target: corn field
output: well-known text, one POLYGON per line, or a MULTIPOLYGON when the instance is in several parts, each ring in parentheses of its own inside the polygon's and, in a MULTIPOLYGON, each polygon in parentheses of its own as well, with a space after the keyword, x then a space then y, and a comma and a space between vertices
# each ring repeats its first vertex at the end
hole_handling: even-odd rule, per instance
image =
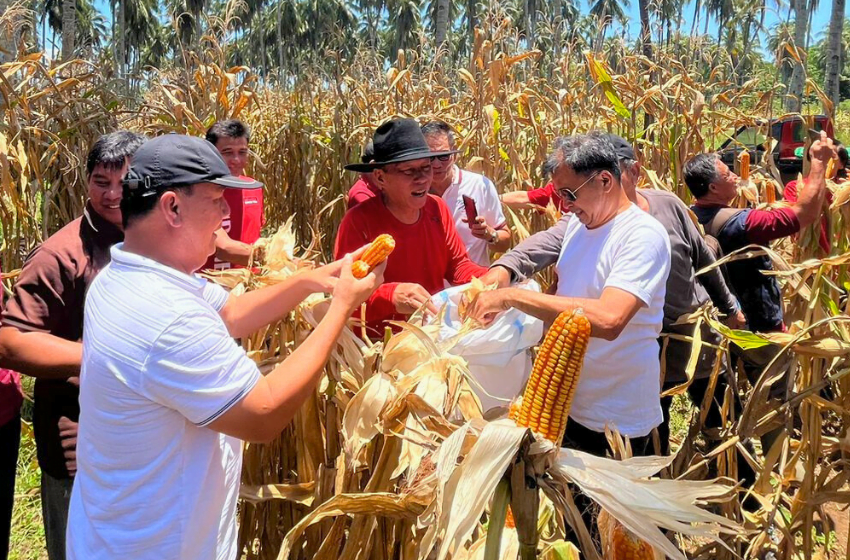
MULTIPOLYGON (((729 342, 753 346, 777 344, 794 360, 791 397, 782 404, 768 403, 769 373, 751 387, 743 378, 720 396, 726 418, 718 438, 709 445, 700 435, 708 403, 696 403, 685 439, 674 443, 671 459, 623 460, 624 469, 545 445, 504 419, 484 418, 465 364, 415 318, 398 334, 383 341, 363 341, 358 330, 346 330, 317 390, 275 443, 245 446, 239 537, 246 559, 331 559, 510 558, 531 553, 541 558, 603 558, 577 514, 568 488, 575 483, 586 491, 595 482, 581 479, 582 467, 604 473, 607 492, 588 493, 631 531, 673 556, 664 543, 690 558, 760 558, 768 550, 777 558, 814 558, 816 534, 830 534, 825 504, 850 504, 847 421, 850 410, 850 319, 846 294, 850 289, 850 189, 831 185, 836 198, 829 210, 832 247, 826 256, 818 246, 816 229, 767 249, 749 248, 725 257, 730 260, 767 251, 784 290, 789 332, 767 336, 725 329, 707 309, 690 320, 711 322, 726 336, 716 352, 729 353, 729 342), (753 488, 733 488, 742 456, 759 475, 753 488), (769 450, 744 445, 777 426, 787 429, 769 450), (582 550, 564 542, 565 521, 575 525, 582 550), (517 519, 517 529, 501 529, 508 501, 517 519), (746 495, 761 505, 754 513, 739 507, 746 495), (739 416, 731 402, 739 390, 746 405, 739 416), (641 521, 634 512, 652 505, 659 509, 641 521), (678 528, 678 535, 667 540, 657 527, 678 528), (541 491, 526 491, 529 477, 541 491)), ((282 87, 266 84, 245 67, 226 67, 224 48, 206 36, 197 52, 184 52, 184 69, 153 74, 140 99, 125 98, 113 75, 82 60, 52 66, 37 53, 0 65, 0 224, 3 271, 14 271, 32 247, 82 212, 86 190, 84 156, 95 137, 121 126, 154 135, 172 131, 200 135, 217 119, 238 117, 252 126, 250 173, 266 187, 267 256, 258 273, 242 269, 214 277, 234 290, 251 290, 281 280, 313 262, 327 262, 345 206, 341 198, 354 179, 342 166, 359 158, 361 147, 378 124, 392 115, 445 119, 458 131, 462 165, 491 177, 501 192, 541 186, 540 166, 556 136, 603 128, 633 141, 643 164, 645 187, 671 190, 688 202, 680 171, 688 157, 719 145, 737 126, 779 115, 780 93, 733 82, 723 64, 704 72, 698 50, 682 61, 661 50, 653 60, 624 52, 614 59, 571 51, 545 76, 537 67, 540 52, 519 52, 510 21, 491 17, 476 28, 471 64, 450 74, 415 52, 402 51, 386 73, 366 55, 338 65, 336 74, 308 73, 282 87)), ((290 354, 321 316, 325 300, 313 297, 285 320, 243 341, 246 350, 265 372, 290 354)), ((755 162, 751 184, 741 198, 762 205, 780 177, 771 161, 755 162)), ((549 216, 511 214, 515 240, 546 226, 549 216)), ((850 125, 847 115, 837 115, 836 127, 850 125)), ((628 455, 615 433, 611 445, 628 455)))

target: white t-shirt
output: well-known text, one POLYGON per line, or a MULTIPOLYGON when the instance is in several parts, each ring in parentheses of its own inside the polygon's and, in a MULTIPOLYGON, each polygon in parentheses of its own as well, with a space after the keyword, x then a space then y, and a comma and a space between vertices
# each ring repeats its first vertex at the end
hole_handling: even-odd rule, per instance
POLYGON ((461 195, 467 195, 474 200, 479 215, 484 217, 488 225, 494 228, 498 228, 504 225, 506 221, 498 194, 492 181, 482 175, 460 169, 454 165, 454 181, 441 196, 454 216, 456 227, 460 237, 466 248, 470 258, 474 262, 482 266, 487 266, 491 264, 486 240, 478 239, 472 235, 469 225, 461 220, 467 216, 461 195))
POLYGON ((633 205, 605 225, 589 231, 574 215, 568 224, 560 257, 557 263, 558 277, 558 295, 579 298, 599 299, 605 288, 612 287, 631 293, 644 303, 616 340, 610 341, 591 337, 570 414, 573 420, 590 429, 602 432, 607 424, 629 437, 643 437, 662 421, 660 402, 660 366, 657 339, 662 326, 666 282, 670 267, 670 247, 668 235, 662 225, 647 213, 633 205))
POLYGON ((236 510, 241 468, 241 441, 205 427, 238 402, 254 387, 260 377, 259 370, 230 336, 219 314, 229 296, 225 290, 199 277, 187 275, 139 255, 123 251, 122 243, 112 248, 112 263, 104 268, 89 288, 85 305, 76 478, 71 498, 67 536, 68 560, 126 559, 141 560, 233 560, 237 557, 236 510))

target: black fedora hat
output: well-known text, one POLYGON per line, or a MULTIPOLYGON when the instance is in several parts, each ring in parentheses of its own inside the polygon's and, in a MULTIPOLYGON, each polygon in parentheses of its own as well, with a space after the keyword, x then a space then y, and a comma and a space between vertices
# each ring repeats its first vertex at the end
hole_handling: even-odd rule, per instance
POLYGON ((376 129, 372 141, 373 149, 372 160, 368 162, 345 165, 346 170, 361 172, 368 172, 388 164, 454 154, 459 152, 456 150, 432 152, 427 143, 418 123, 413 119, 392 119, 385 122, 376 129))

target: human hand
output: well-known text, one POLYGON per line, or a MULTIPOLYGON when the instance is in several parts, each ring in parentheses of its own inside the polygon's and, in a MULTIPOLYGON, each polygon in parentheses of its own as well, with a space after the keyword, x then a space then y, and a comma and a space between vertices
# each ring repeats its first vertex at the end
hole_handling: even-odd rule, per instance
MULTIPOLYGON (((485 218, 482 216, 477 216, 475 222, 471 224, 468 224, 471 232, 474 237, 481 239, 489 243, 494 237, 496 230, 488 225, 485 218)), ((462 221, 468 223, 467 218, 462 218, 462 221)))
MULTIPOLYGON (((318 267, 310 271, 304 273, 304 279, 309 283, 311 292, 318 292, 332 294, 340 276, 341 271, 344 267, 344 263, 345 257, 326 265, 318 267)), ((368 246, 367 244, 350 254, 353 263, 359 258, 368 246)), ((351 262, 348 266, 349 272, 351 269, 351 262)))
POLYGON ((725 325, 732 329, 739 330, 745 330, 747 327, 747 323, 746 318, 740 309, 733 313, 728 315, 723 321, 725 325))
POLYGON ((431 294, 420 285, 413 283, 399 283, 393 292, 392 301, 397 313, 408 315, 412 314, 424 305, 427 312, 435 316, 439 310, 430 302, 431 294))
POLYGON ((496 317, 500 313, 509 309, 511 306, 508 299, 509 291, 506 289, 499 289, 495 290, 485 291, 479 293, 468 306, 466 312, 466 317, 477 321, 484 326, 488 326, 496 317))
POLYGON ((817 160, 826 165, 830 159, 837 159, 837 149, 831 139, 827 137, 826 132, 822 131, 820 133, 820 138, 811 145, 809 152, 813 162, 817 160))
POLYGON ((78 423, 73 421, 66 417, 61 416, 58 423, 60 440, 64 456, 66 468, 71 476, 75 475, 77 469, 76 464, 76 451, 78 427, 78 423))
POLYGON ((352 271, 352 264, 363 250, 359 250, 328 266, 328 267, 337 266, 336 273, 338 277, 331 276, 334 282, 332 293, 332 304, 343 305, 348 314, 353 313, 384 281, 383 276, 386 265, 386 261, 378 265, 367 275, 361 279, 354 278, 352 271))

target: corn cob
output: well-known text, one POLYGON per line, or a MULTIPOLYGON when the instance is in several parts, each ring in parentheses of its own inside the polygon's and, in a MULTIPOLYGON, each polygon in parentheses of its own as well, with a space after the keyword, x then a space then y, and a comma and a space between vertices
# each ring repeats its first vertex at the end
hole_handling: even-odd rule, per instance
POLYGON ((652 546, 636 537, 618 521, 611 516, 605 509, 601 510, 597 519, 602 544, 603 560, 654 560, 655 556, 652 546))
POLYGON ((591 328, 588 320, 581 310, 562 312, 547 333, 536 360, 522 399, 522 404, 516 421, 518 426, 527 427, 539 433, 554 443, 559 444, 565 430, 571 402, 578 383, 578 378, 587 346, 591 328))
POLYGON ((748 181, 750 176, 750 155, 748 151, 743 151, 740 156, 740 179, 743 181, 748 181))
POLYGON ((382 234, 377 237, 364 252, 359 260, 355 261, 352 265, 352 273, 357 278, 364 278, 371 270, 384 261, 395 248, 395 240, 388 234, 382 234))

